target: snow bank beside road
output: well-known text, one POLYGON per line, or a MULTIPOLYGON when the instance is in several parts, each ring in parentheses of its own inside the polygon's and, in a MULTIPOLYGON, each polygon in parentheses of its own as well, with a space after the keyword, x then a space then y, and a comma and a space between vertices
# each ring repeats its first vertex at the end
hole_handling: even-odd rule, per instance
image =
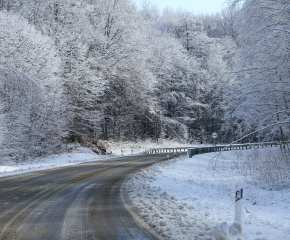
MULTIPOLYGON (((148 141, 137 143, 139 142, 118 142, 104 141, 104 145, 111 151, 113 155, 129 155, 139 153, 143 153, 147 150, 151 149, 152 148, 173 148, 184 147, 188 147, 188 144, 184 144, 176 142, 164 140, 158 142, 158 143, 152 141, 148 141)), ((193 144, 195 145, 189 145, 192 147, 196 147, 205 146, 207 145, 203 145, 193 144)))
POLYGON ((290 218, 289 214, 290 202, 290 190, 270 191, 261 188, 249 179, 239 174, 235 169, 231 159, 235 157, 235 152, 227 152, 219 159, 218 168, 218 172, 213 172, 208 163, 215 154, 213 153, 194 156, 191 160, 186 157, 179 158, 178 162, 170 161, 156 165, 142 171, 130 179, 126 185, 126 189, 133 203, 139 210, 139 215, 153 228, 166 239, 221 239, 234 240, 238 239, 249 240, 263 239, 272 240, 284 240, 289 239, 290 231, 290 218), (244 184, 243 217, 242 223, 243 231, 241 235, 236 235, 235 230, 230 228, 234 220, 234 207, 235 185, 238 180, 242 180, 244 184))
POLYGON ((94 152, 87 148, 77 147, 69 153, 65 153, 57 155, 53 155, 43 158, 34 159, 33 161, 20 164, 2 163, 0 166, 0 177, 5 176, 25 173, 35 171, 44 170, 57 167, 66 166, 77 164, 84 162, 96 161, 101 160, 108 158, 108 156, 104 156, 95 154, 94 152))
POLYGON ((174 147, 182 146, 184 145, 174 142, 170 142, 164 140, 163 143, 157 144, 150 141, 138 143, 128 142, 118 142, 102 141, 102 144, 106 147, 108 152, 111 152, 111 155, 99 155, 94 152, 89 148, 83 147, 79 144, 69 144, 65 147, 65 151, 68 151, 68 153, 59 154, 41 158, 34 159, 30 161, 20 163, 10 162, 6 162, 0 161, 0 177, 3 176, 12 175, 35 171, 48 169, 56 167, 66 166, 80 163, 85 162, 102 160, 114 157, 125 155, 129 155, 143 153, 147 150, 151 148, 174 147))
POLYGON ((79 144, 69 144, 65 146, 65 150, 67 153, 58 154, 40 158, 34 159, 30 161, 20 163, 10 162, 0 162, 0 177, 3 176, 12 175, 47 169, 64 166, 67 166, 81 163, 86 162, 104 160, 109 158, 116 157, 123 155, 128 155, 140 153, 150 148, 150 141, 142 146, 141 142, 140 144, 128 142, 123 142, 119 143, 115 142, 102 142, 108 148, 106 149, 113 154, 109 155, 99 155, 94 152, 89 148, 83 147, 79 144))

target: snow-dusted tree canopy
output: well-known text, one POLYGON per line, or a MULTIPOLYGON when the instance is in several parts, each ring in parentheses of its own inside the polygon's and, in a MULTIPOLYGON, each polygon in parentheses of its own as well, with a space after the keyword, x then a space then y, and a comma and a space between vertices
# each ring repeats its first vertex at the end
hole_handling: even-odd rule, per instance
MULTIPOLYGON (((270 1, 258 0, 234 1, 219 14, 208 16, 199 16, 188 12, 167 10, 160 14, 156 7, 147 3, 139 11, 130 0, 67 0, 51 1, 35 0, 31 1, 1 0, 0 5, 0 58, 2 103, 0 123, 3 129, 1 139, 7 137, 17 139, 14 146, 1 142, 8 155, 20 146, 24 149, 19 156, 48 153, 57 150, 63 141, 77 141, 82 142, 103 140, 176 139, 189 142, 194 141, 209 142, 213 131, 218 132, 221 137, 220 141, 228 142, 258 128, 275 122, 286 121, 289 114, 289 86, 290 80, 289 67, 289 35, 290 31, 289 16, 290 6, 287 0, 270 1)), ((273 129, 268 137, 278 140, 289 140, 289 125, 280 125, 273 129)), ((270 132, 260 132, 250 140, 260 140, 270 132)))
POLYGON ((236 16, 239 20, 237 41, 238 47, 238 63, 235 68, 236 80, 237 87, 234 85, 232 89, 233 92, 227 100, 230 108, 227 114, 229 124, 232 126, 227 129, 233 129, 241 135, 260 128, 279 122, 282 123, 274 126, 271 130, 267 129, 266 132, 260 131, 254 136, 256 141, 263 140, 289 140, 289 136, 290 72, 290 2, 283 0, 273 1, 269 0, 249 0, 244 2, 243 6, 236 16))
POLYGON ((62 139, 65 135, 65 118, 61 117, 62 101, 62 80, 59 76, 59 71, 60 59, 54 46, 54 42, 51 38, 40 33, 34 26, 29 24, 28 21, 18 15, 2 11, 0 14, 0 26, 2 30, 0 33, 0 89, 3 107, 3 113, 4 119, 3 126, 5 130, 3 146, 1 153, 17 161, 23 159, 36 156, 47 153, 53 152, 61 146, 62 139))

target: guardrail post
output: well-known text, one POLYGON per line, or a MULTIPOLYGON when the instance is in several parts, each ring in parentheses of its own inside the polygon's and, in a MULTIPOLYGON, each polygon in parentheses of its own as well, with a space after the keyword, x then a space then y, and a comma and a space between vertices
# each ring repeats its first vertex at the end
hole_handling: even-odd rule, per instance
POLYGON ((189 158, 193 157, 191 155, 191 149, 188 149, 187 153, 189 158))

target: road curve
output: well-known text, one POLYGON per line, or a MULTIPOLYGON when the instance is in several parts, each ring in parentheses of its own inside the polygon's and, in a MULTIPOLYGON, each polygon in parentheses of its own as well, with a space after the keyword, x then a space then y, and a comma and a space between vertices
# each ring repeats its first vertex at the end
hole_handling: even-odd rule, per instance
POLYGON ((153 154, 149 155, 141 155, 111 159, 110 160, 88 163, 67 167, 21 175, 0 178, 0 239, 25 239, 29 240, 50 239, 75 239, 79 240, 84 239, 118 239, 122 240, 131 239, 157 239, 156 236, 136 222, 125 206, 120 195, 122 184, 129 175, 143 168, 167 159, 167 154, 153 154))

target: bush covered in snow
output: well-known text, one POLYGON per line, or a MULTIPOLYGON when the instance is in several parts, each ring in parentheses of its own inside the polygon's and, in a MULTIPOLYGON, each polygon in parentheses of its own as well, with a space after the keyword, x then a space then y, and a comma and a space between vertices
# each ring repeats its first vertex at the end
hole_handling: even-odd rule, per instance
POLYGON ((290 188, 290 156, 289 152, 277 149, 256 149, 252 151, 243 151, 237 152, 237 156, 234 160, 235 166, 239 171, 242 175, 254 177, 255 181, 257 181, 266 186, 264 187, 277 189, 290 188))

